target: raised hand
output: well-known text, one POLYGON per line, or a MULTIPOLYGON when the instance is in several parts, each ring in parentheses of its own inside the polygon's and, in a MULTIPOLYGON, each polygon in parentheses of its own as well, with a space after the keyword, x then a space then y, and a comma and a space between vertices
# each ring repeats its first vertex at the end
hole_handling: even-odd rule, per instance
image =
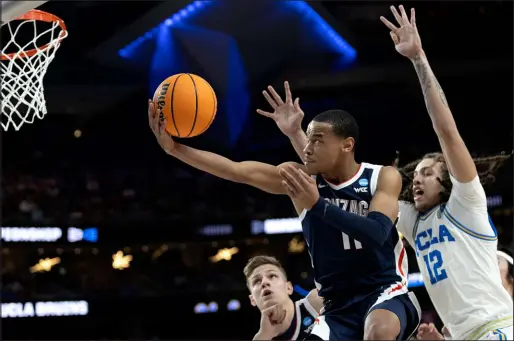
POLYGON ((396 50, 402 55, 412 60, 416 55, 422 51, 421 40, 416 25, 414 8, 411 9, 411 16, 410 21, 403 6, 401 4, 399 7, 401 15, 399 14, 395 7, 391 6, 391 11, 400 27, 396 26, 386 19, 385 17, 381 16, 380 19, 391 31, 390 32, 391 37, 395 45, 396 50))
POLYGON ((267 112, 257 108, 258 113, 266 117, 273 119, 279 128, 286 136, 290 136, 301 130, 301 124, 304 114, 299 105, 299 98, 296 98, 293 103, 289 82, 288 84, 287 80, 284 84, 285 92, 285 103, 272 86, 268 86, 268 91, 264 90, 263 94, 266 99, 274 111, 275 112, 267 112))
POLYGON ((166 120, 160 117, 160 112, 157 111, 152 100, 148 100, 148 113, 149 125, 157 140, 162 149, 168 154, 172 155, 172 154, 175 149, 175 143, 171 136, 165 129, 166 124, 166 120))

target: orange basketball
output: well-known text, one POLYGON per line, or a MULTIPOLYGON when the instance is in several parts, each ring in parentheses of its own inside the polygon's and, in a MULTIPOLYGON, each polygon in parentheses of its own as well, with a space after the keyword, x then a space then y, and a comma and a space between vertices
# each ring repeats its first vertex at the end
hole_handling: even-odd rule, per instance
POLYGON ((208 82, 196 75, 183 73, 171 76, 163 81, 156 90, 153 99, 156 109, 161 109, 161 118, 167 120, 166 131, 173 136, 182 138, 198 136, 208 129, 215 117, 217 109, 217 99, 214 91, 208 82))

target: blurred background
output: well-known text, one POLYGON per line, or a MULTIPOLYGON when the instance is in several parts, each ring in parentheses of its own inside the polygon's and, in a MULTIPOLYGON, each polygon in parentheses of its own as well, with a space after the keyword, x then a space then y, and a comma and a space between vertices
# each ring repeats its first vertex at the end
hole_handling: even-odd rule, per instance
MULTIPOLYGON (((388 2, 298 1, 176 1, 89 2, 48 2, 40 8, 57 15, 66 22, 70 35, 63 43, 45 78, 46 98, 49 114, 42 120, 2 134, 2 239, 1 262, 2 336, 7 339, 31 340, 56 339, 251 339, 259 327, 259 311, 250 306, 242 270, 249 257, 260 254, 274 255, 282 261, 295 287, 295 300, 313 287, 310 262, 292 205, 286 196, 274 196, 246 186, 227 182, 197 171, 163 153, 147 125, 147 102, 162 79, 179 72, 192 72, 206 79, 216 91, 219 102, 216 120, 204 135, 179 142, 221 154, 237 161, 254 160, 275 164, 298 159, 288 141, 271 120, 254 113, 256 108, 269 109, 260 92, 269 84, 281 90, 284 79, 289 81, 305 112, 304 126, 320 111, 339 107, 355 115, 362 133, 357 160, 390 165, 400 151, 400 165, 440 148, 427 114, 415 72, 408 61, 396 53, 386 28, 379 22, 379 15, 389 16, 388 2)), ((427 55, 447 96, 462 136, 475 157, 513 149, 512 1, 416 2, 417 23, 427 55)), ((512 159, 498 172, 495 184, 486 189, 491 216, 503 246, 512 246, 512 159)), ((412 250, 408 247, 410 284, 423 305, 423 319, 441 324, 424 290, 412 250)))

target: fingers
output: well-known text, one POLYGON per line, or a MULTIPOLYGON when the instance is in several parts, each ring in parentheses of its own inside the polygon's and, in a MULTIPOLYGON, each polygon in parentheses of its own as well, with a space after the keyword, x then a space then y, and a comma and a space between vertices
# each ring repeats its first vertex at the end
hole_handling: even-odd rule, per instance
POLYGON ((149 125, 152 130, 153 130, 153 124, 155 113, 153 102, 150 100, 148 100, 148 115, 149 125))
POLYGON ((161 122, 159 119, 158 124, 158 129, 160 136, 160 137, 169 136, 168 132, 166 131, 167 121, 168 120, 164 119, 161 122))
POLYGON ((282 183, 283 187, 285 188, 287 193, 290 197, 295 198, 297 196, 297 192, 289 185, 287 181, 283 180, 282 183))
POLYGON ((285 318, 286 313, 284 309, 277 305, 268 308, 262 312, 269 320, 274 325, 282 323, 285 318))
POLYGON ((296 111, 301 111, 301 109, 299 103, 299 98, 296 98, 294 102, 294 107, 296 111))
POLYGON ((301 169, 296 169, 296 170, 300 175, 303 180, 304 180, 306 184, 311 184, 315 183, 315 180, 304 171, 301 169))
POLYGON ((398 28, 388 20, 385 17, 381 16, 380 19, 390 30, 394 32, 398 30, 398 28))
POLYGON ((278 107, 278 105, 271 97, 265 89, 263 92, 262 92, 265 98, 270 105, 274 110, 278 107))
POLYGON ((276 312, 277 305, 276 304, 274 305, 269 307, 263 310, 262 311, 261 313, 267 316, 272 316, 274 312, 276 312))
POLYGON ((413 8, 411 8, 411 18, 410 22, 413 27, 416 28, 416 22, 415 13, 415 9, 413 8))
POLYGON ((399 39, 397 35, 392 31, 390 31, 390 35, 395 45, 399 43, 399 39))
POLYGON ((286 100, 286 103, 291 104, 292 102, 292 96, 289 84, 286 80, 284 83, 284 84, 286 100))
POLYGON ((288 189, 287 185, 288 186, 289 186, 292 192, 296 195, 298 194, 302 187, 299 182, 297 178, 298 178, 298 175, 293 172, 293 170, 286 166, 286 167, 280 169, 279 173, 287 184, 286 189, 288 189))
POLYGON ((398 12, 394 6, 391 6, 390 8, 397 22, 400 26, 404 25, 404 23, 402 17, 398 12))
POLYGON ((402 19, 402 25, 408 24, 409 23, 409 19, 403 6, 404 5, 400 5, 399 7, 402 19))
POLYGON ((278 94, 272 86, 268 86, 268 90, 272 96, 278 106, 283 105, 284 103, 280 96, 278 94))
POLYGON ((418 329, 418 333, 420 332, 424 332, 428 330, 428 324, 424 323, 423 323, 419 325, 418 329))
POLYGON ((160 111, 159 110, 155 110, 155 107, 152 102, 153 114, 152 121, 152 130, 155 135, 159 134, 160 115, 160 111))
POLYGON ((261 115, 266 116, 264 117, 272 118, 274 117, 273 113, 267 112, 260 109, 255 110, 261 115))

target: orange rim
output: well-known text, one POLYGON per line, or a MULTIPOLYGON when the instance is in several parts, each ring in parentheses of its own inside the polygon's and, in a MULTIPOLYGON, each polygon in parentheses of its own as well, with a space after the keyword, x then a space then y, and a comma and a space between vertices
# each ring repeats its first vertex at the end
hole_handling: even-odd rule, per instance
POLYGON ((12 20, 32 20, 45 22, 50 23, 54 22, 58 22, 61 29, 59 36, 50 43, 44 45, 38 49, 33 49, 26 51, 21 52, 17 52, 6 54, 2 53, 0 60, 9 60, 15 58, 21 58, 30 57, 37 53, 40 50, 45 50, 56 40, 60 42, 66 37, 67 29, 65 24, 63 20, 56 16, 50 13, 39 10, 31 10, 26 13, 12 20))

